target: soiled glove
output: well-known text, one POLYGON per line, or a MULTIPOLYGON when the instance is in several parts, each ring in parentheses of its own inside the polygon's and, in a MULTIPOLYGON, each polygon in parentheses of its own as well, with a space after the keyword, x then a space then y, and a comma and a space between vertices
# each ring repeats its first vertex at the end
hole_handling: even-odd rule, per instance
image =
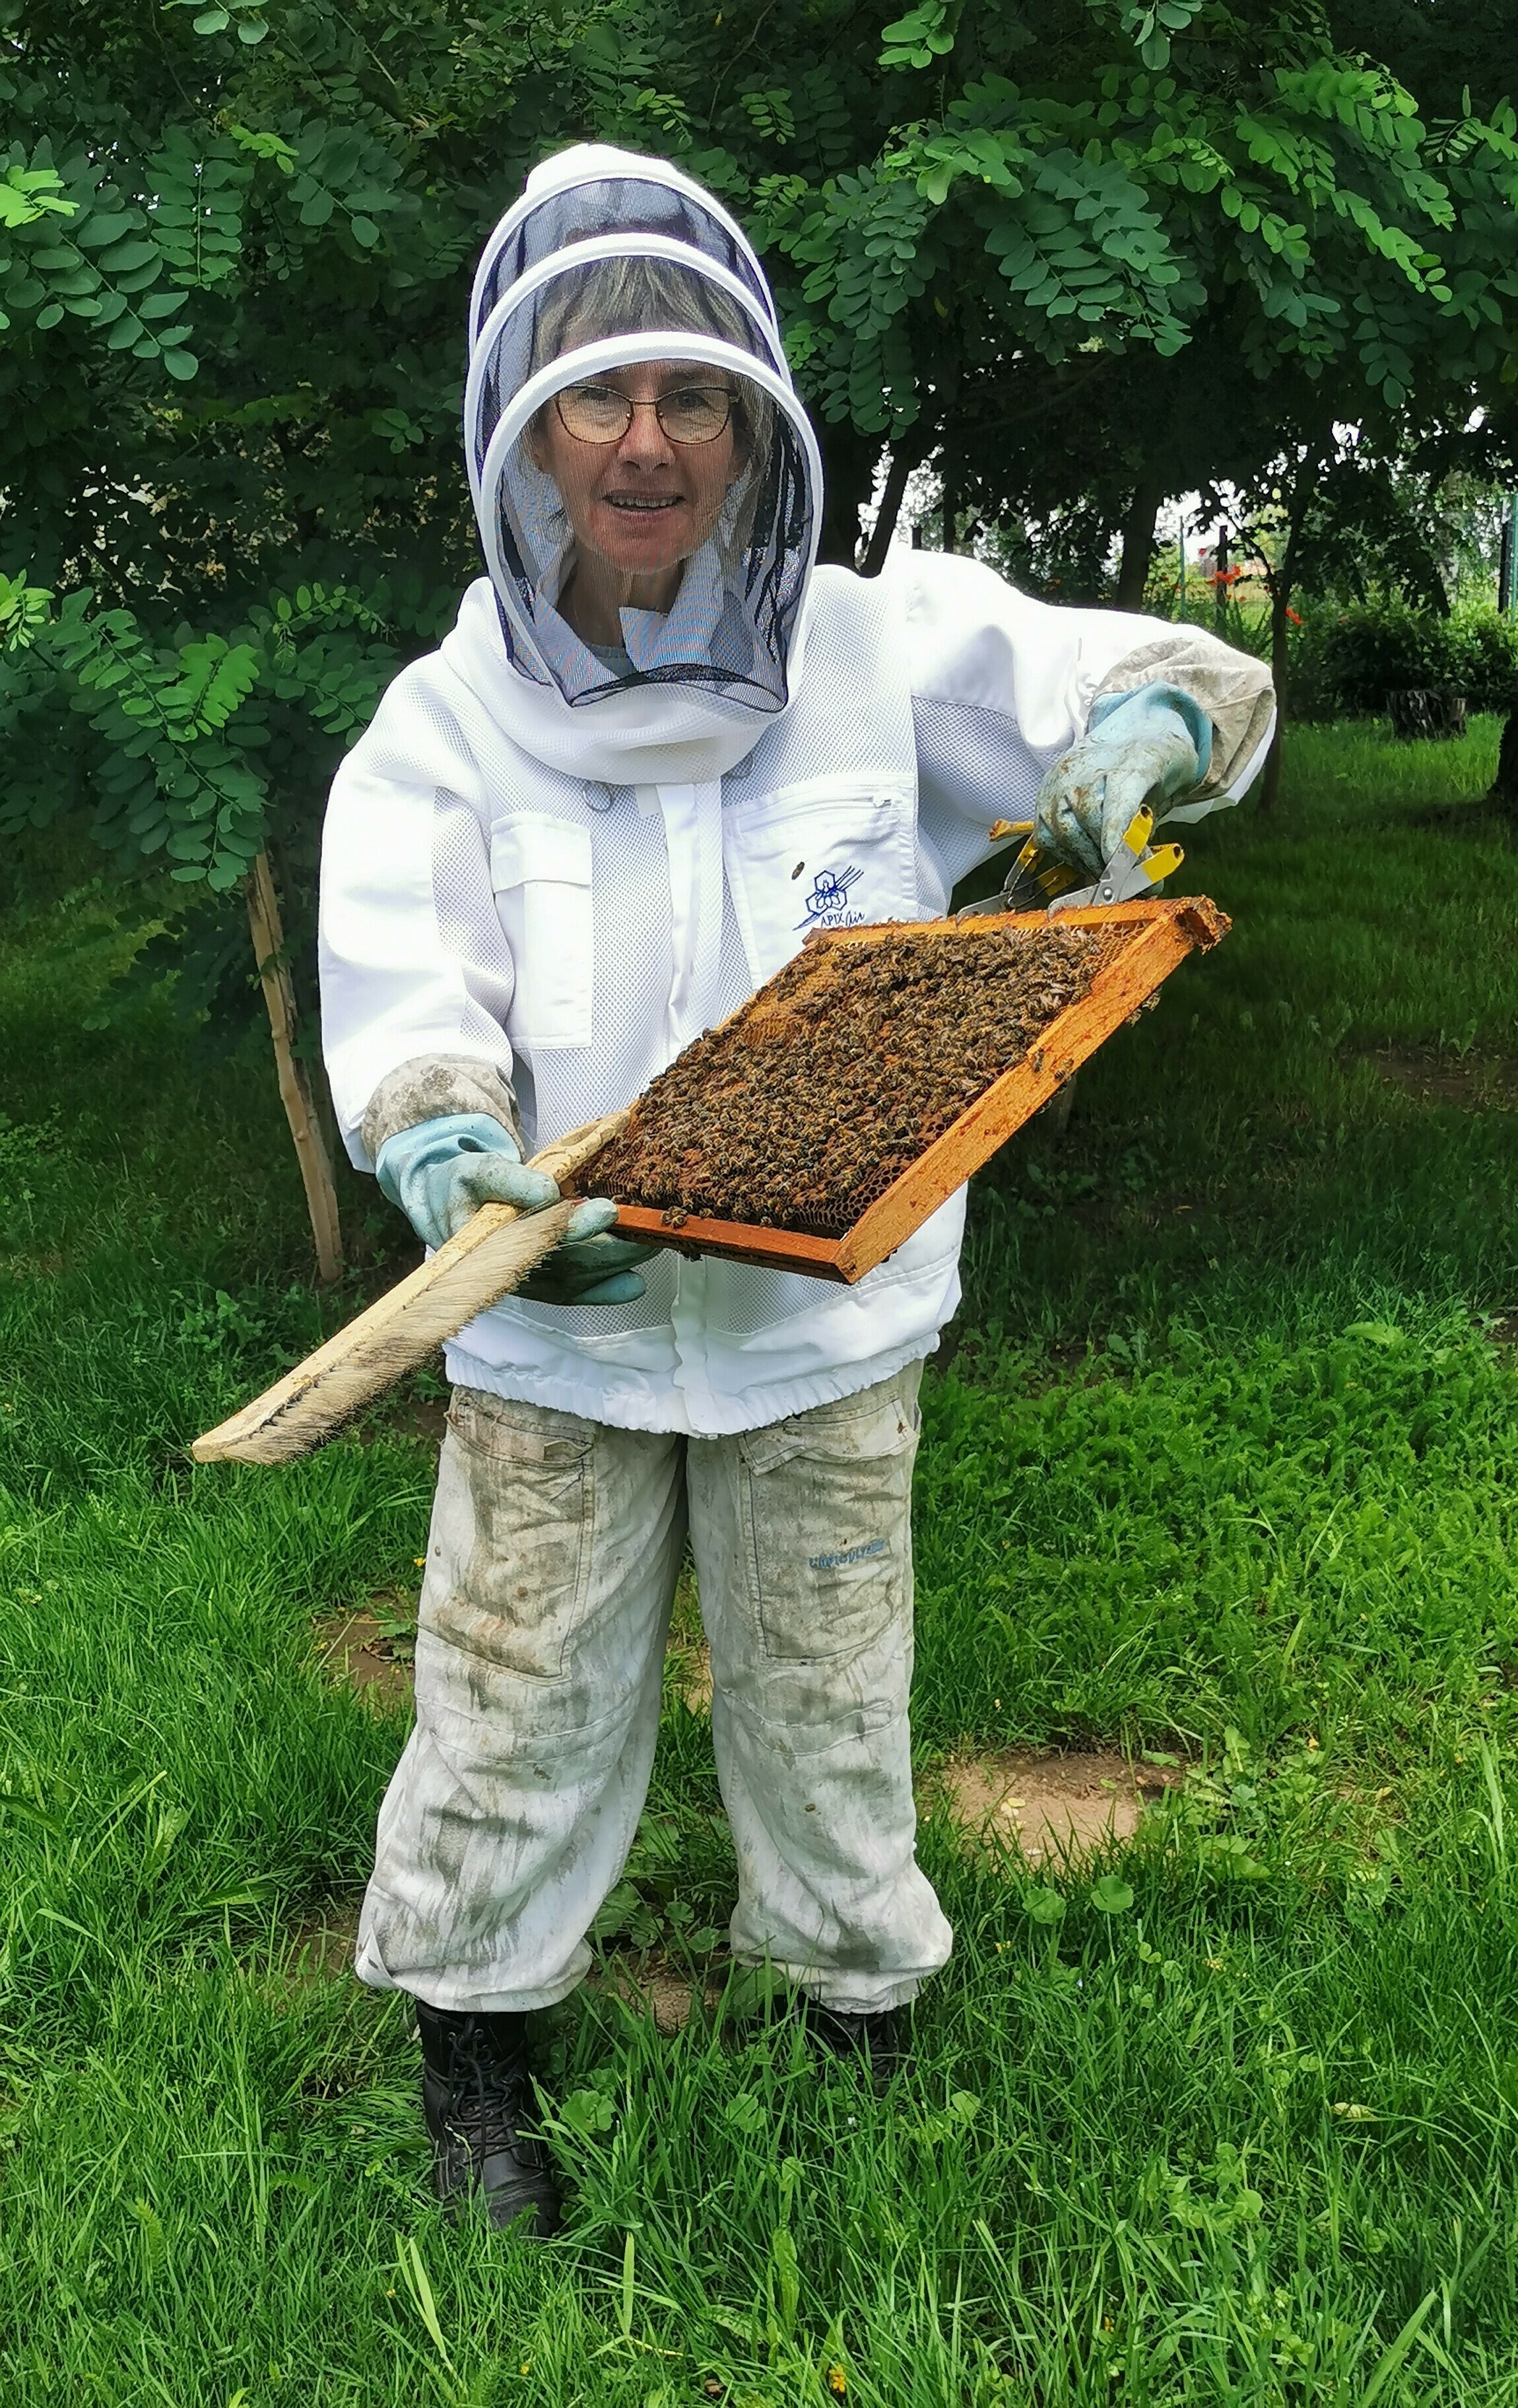
POLYGON ((562 1305, 615 1304, 632 1301, 643 1294, 645 1283, 635 1267, 652 1259, 658 1249, 598 1233, 580 1240, 573 1233, 580 1227, 578 1215, 569 1236, 534 1269, 516 1293, 531 1300, 562 1305))
MULTIPOLYGON (((403 1211, 426 1246, 439 1248, 487 1201, 499 1201, 525 1212, 535 1212, 559 1200, 559 1188, 547 1174, 524 1165, 513 1135, 494 1117, 483 1113, 441 1116, 396 1133, 380 1149, 375 1169, 381 1191, 403 1211)), ((580 1205, 559 1247, 524 1282, 517 1293, 552 1303, 621 1303, 642 1294, 643 1283, 629 1267, 653 1251, 603 1237, 617 1209, 609 1198, 593 1198, 580 1205)))
POLYGON ((1211 724, 1202 707, 1178 688, 1155 683, 1127 694, 1101 696, 1093 709, 1088 732, 1048 770, 1038 795, 1034 834, 1039 848, 1092 874, 1099 873, 1117 847, 1136 813, 1148 802, 1159 819, 1165 804, 1189 794, 1207 774, 1211 751, 1211 724))

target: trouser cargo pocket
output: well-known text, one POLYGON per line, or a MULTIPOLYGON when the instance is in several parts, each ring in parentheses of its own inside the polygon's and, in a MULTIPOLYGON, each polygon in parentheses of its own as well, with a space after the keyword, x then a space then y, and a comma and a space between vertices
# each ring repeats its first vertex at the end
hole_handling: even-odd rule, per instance
POLYGON ((911 1606, 910 1491, 918 1439, 920 1367, 914 1366, 881 1386, 740 1438, 739 1509, 746 1578, 766 1654, 776 1658, 818 1659, 856 1652, 876 1643, 893 1625, 909 1617, 911 1606))
POLYGON ((454 1390, 442 1457, 419 1622, 421 1629, 508 1672, 549 1682, 564 1678, 569 1648, 587 1611, 594 1505, 593 1426, 577 1419, 461 1388, 454 1390))

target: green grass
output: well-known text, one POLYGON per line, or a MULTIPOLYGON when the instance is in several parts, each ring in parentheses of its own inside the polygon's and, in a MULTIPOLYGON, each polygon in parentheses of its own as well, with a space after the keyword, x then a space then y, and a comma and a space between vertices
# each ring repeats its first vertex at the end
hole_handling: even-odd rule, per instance
MULTIPOLYGON (((1194 880, 1235 916, 1235 933, 1081 1075, 1067 1131, 1031 1130, 976 1190, 963 1315, 927 1388, 919 1491, 919 1751, 1091 1736, 1206 1764, 1162 1816, 1108 1861, 1032 1880, 930 1822, 922 1847, 958 1932, 954 1963, 923 2001, 918 2065, 886 2098, 808 2058, 786 2022, 701 2020, 673 2042, 604 1995, 574 2000, 545 2037, 545 2109, 572 2187, 567 2234, 542 2249, 446 2225, 429 2200, 404 2012, 311 1955, 305 1935, 363 1883, 375 1809, 406 1727, 321 1677, 312 1620, 414 1578, 431 1478, 403 1411, 290 1471, 193 1470, 184 1442, 299 1354, 382 1273, 392 1232, 369 1188, 344 1189, 364 1263, 344 1299, 311 1297, 297 1185, 264 1058, 200 1059, 151 998, 121 1027, 87 1026, 136 928, 82 859, 38 850, 13 865, 0 944, 0 2398, 218 2408, 825 2402, 830 2366, 866 2408, 1518 2402, 1518 2014, 1514 2014, 1517 1381, 1491 1330, 1518 1302, 1517 851, 1478 809, 1497 731, 1484 722, 1463 746, 1398 748, 1368 727, 1296 731, 1279 819, 1224 818, 1193 835, 1194 880), (1386 1074, 1430 1053, 1458 1076, 1443 1102, 1386 1074)), ((724 1919, 733 1880, 705 1725, 671 1694, 630 1923, 680 1956, 682 1932, 724 1919)))

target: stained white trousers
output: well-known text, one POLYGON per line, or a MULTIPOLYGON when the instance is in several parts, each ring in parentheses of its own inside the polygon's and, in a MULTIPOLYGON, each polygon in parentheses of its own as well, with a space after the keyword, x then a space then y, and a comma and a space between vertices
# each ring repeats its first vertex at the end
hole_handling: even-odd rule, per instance
POLYGON ((357 1971, 373 1986, 404 1988, 437 2007, 522 2012, 551 2005, 577 1985, 592 1959, 584 1936, 631 1850, 653 1760, 669 1615, 688 1526, 713 1672, 713 1746, 739 1866, 730 1944, 740 1961, 772 1963, 832 2008, 868 2013, 906 2002, 950 1955, 952 1932, 915 1858, 907 1708, 912 1659, 911 1487, 920 1365, 871 1389, 767 1427, 714 1440, 634 1432, 456 1387, 435 1500, 416 1652, 416 1725, 380 1810, 376 1865, 361 1917, 357 1971))

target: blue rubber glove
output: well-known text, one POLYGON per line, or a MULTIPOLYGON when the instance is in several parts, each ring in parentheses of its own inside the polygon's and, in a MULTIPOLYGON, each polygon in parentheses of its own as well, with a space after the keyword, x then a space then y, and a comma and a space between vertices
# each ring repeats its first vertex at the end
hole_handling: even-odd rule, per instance
MULTIPOLYGON (((488 1113, 440 1116, 395 1134, 381 1147, 375 1168, 380 1190, 401 1209, 423 1242, 436 1250, 460 1230, 481 1204, 494 1200, 529 1213, 559 1201, 559 1188, 547 1174, 524 1165, 512 1133, 488 1113)), ((561 1243, 515 1292, 551 1303, 623 1303, 642 1294, 643 1282, 631 1268, 654 1251, 603 1236, 617 1209, 609 1198, 593 1198, 580 1205, 561 1243)))
POLYGON ((1099 873, 1117 848, 1137 812, 1148 802, 1159 820, 1166 805, 1189 794, 1206 776, 1210 758, 1212 725, 1203 707, 1180 689, 1155 682, 1128 694, 1102 696, 1093 708, 1088 732, 1047 771, 1037 798, 1034 835, 1039 849, 1094 874, 1099 873))

